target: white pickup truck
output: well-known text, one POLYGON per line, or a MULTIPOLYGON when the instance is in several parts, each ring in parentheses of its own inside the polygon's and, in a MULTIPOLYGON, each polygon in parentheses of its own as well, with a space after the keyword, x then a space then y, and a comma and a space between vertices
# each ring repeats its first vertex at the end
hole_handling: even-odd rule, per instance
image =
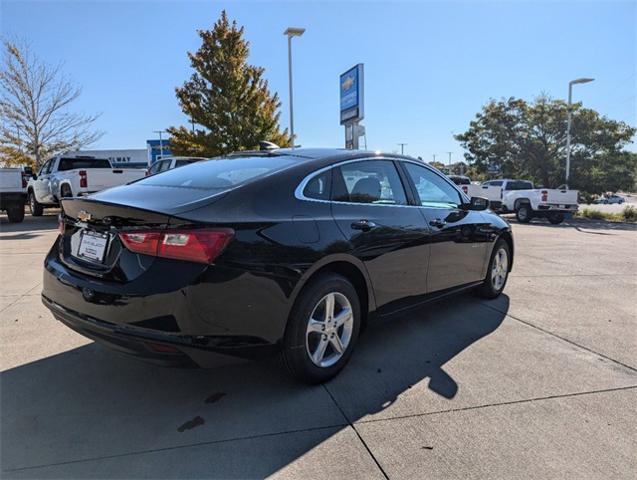
POLYGON ((58 206, 61 198, 89 195, 105 189, 124 184, 137 180, 145 176, 145 169, 130 169, 113 168, 109 160, 83 156, 56 156, 45 162, 37 174, 32 176, 27 185, 28 202, 33 216, 41 216, 44 208, 58 206))
POLYGON ((0 168, 0 210, 7 212, 9 222, 14 223, 22 222, 24 218, 24 211, 26 199, 26 189, 27 183, 25 175, 21 168, 0 168))
POLYGON ((578 190, 540 188, 536 190, 531 181, 510 179, 499 179, 485 182, 479 186, 470 184, 467 194, 473 196, 479 196, 487 198, 492 209, 502 213, 515 212, 519 222, 527 223, 533 218, 545 217, 553 224, 559 224, 564 220, 565 214, 576 213, 578 208, 577 202, 578 196, 578 190))

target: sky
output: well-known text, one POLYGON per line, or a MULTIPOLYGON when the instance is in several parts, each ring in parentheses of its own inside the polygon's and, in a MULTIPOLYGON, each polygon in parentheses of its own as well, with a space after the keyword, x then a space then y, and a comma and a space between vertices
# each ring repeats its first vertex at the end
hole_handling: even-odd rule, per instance
POLYGON ((2 36, 26 39, 39 57, 51 64, 62 63, 66 75, 84 90, 72 107, 77 112, 102 113, 95 127, 105 133, 93 149, 144 148, 146 139, 158 137, 153 131, 187 123, 173 93, 192 73, 186 54, 201 45, 196 29, 210 29, 223 9, 245 29, 245 37, 250 43, 250 63, 264 67, 271 91, 278 92, 281 102, 281 127, 289 125, 287 42, 283 32, 288 25, 307 28, 303 37, 293 39, 294 117, 298 144, 310 147, 344 147, 344 129, 339 123, 339 75, 357 63, 365 64, 365 124, 368 149, 392 152, 400 151, 399 142, 406 143, 404 153, 430 160, 461 159, 463 150, 452 134, 464 132, 477 112, 488 100, 513 96, 531 100, 542 92, 559 99, 567 96, 569 79, 595 77, 594 83, 574 86, 574 99, 608 117, 637 126, 637 2, 516 2, 451 1, 447 2, 325 2, 291 1, 282 3, 259 1, 50 1, 0 0, 0 24, 2 36))

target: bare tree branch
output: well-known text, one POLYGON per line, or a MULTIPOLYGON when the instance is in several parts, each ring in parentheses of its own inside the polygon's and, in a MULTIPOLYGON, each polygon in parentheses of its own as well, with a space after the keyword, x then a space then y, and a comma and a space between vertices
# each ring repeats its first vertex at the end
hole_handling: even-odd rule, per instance
POLYGON ((78 150, 97 141, 104 133, 92 130, 91 125, 100 116, 74 113, 67 110, 70 104, 80 96, 81 88, 72 84, 62 74, 60 65, 52 66, 43 62, 33 55, 28 44, 5 40, 3 44, 2 64, 0 66, 0 161, 9 164, 33 163, 38 168, 48 156, 71 150, 78 150))

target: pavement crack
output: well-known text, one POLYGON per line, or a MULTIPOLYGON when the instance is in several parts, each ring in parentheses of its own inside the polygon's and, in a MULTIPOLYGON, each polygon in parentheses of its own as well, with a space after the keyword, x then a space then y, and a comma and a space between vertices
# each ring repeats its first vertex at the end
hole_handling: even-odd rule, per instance
POLYGON ((480 303, 490 309, 506 315, 507 316, 525 325, 552 336, 572 345, 596 355, 637 373, 637 368, 631 366, 583 345, 577 343, 573 341, 544 328, 534 324, 526 320, 521 319, 483 301, 480 303))
POLYGON ((525 399, 502 402, 498 402, 452 409, 441 410, 435 411, 396 416, 387 418, 383 418, 364 420, 355 423, 359 424, 372 423, 411 418, 442 414, 459 412, 486 408, 520 404, 529 403, 540 401, 581 396, 627 390, 637 389, 637 384, 631 386, 621 387, 563 394, 525 399))
POLYGON ((322 386, 344 418, 355 433, 362 444, 384 477, 385 479, 389 480, 389 477, 363 438, 349 418, 341 407, 325 384, 322 385, 322 386))
POLYGON ((241 441, 272 437, 282 435, 301 433, 325 430, 336 429, 346 426, 346 424, 337 424, 325 426, 276 432, 259 434, 237 437, 184 444, 166 447, 142 450, 109 455, 98 456, 59 462, 41 464, 14 468, 4 469, 1 471, 5 473, 32 470, 42 468, 76 464, 109 459, 121 458, 155 453, 201 446, 212 445, 230 442, 241 441))

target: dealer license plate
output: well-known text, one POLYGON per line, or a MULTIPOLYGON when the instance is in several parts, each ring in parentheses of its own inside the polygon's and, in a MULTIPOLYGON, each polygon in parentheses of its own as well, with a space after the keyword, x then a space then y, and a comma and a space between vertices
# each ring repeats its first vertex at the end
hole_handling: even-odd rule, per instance
POLYGON ((108 242, 108 235, 90 231, 84 231, 80 243, 78 251, 78 256, 92 261, 103 262, 108 242))

